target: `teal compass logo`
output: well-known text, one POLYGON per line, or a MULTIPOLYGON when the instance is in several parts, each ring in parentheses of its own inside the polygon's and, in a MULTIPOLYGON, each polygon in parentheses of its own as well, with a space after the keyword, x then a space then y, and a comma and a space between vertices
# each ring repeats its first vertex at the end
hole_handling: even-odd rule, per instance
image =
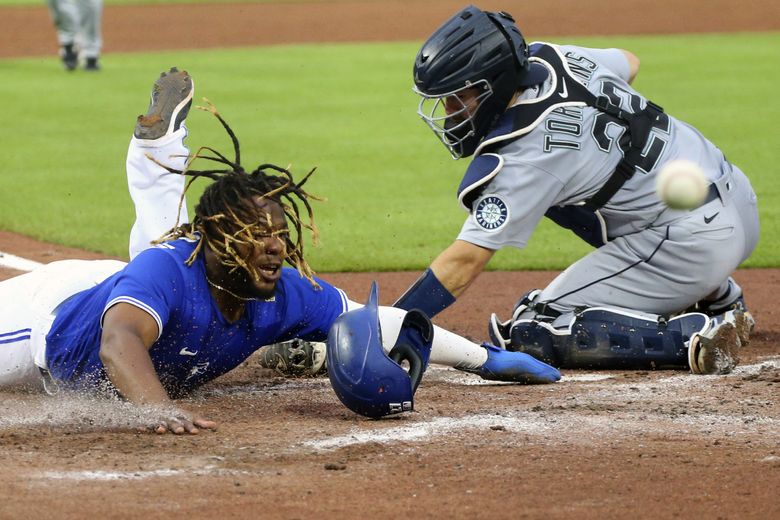
POLYGON ((476 221, 481 227, 488 231, 495 231, 504 225, 508 219, 509 211, 507 206, 501 198, 495 195, 483 197, 478 204, 474 213, 476 221))

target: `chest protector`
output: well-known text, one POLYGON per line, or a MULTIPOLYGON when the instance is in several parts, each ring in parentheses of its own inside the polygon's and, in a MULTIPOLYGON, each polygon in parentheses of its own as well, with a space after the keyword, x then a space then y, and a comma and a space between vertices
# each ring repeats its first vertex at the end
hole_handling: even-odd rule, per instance
POLYGON ((542 122, 549 113, 558 108, 577 106, 588 106, 608 115, 613 122, 624 127, 625 131, 617 143, 624 156, 607 181, 591 198, 578 205, 549 207, 545 215, 559 225, 572 231, 594 247, 604 245, 608 240, 604 221, 599 211, 635 172, 643 158, 642 153, 649 139, 652 127, 667 127, 668 119, 661 107, 648 100, 644 108, 632 107, 635 111, 629 112, 620 108, 620 99, 615 95, 594 95, 574 76, 560 51, 552 46, 542 43, 531 46, 533 55, 530 59, 549 68, 552 85, 546 95, 509 108, 479 146, 459 188, 458 197, 465 208, 469 210, 484 186, 500 170, 500 149, 528 134, 542 122), (487 172, 485 166, 495 165, 487 172))

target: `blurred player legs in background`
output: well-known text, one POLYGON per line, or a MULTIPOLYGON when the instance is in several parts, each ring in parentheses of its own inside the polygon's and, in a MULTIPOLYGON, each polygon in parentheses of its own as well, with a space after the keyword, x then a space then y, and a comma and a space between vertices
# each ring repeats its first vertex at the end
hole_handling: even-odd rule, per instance
POLYGON ((60 55, 66 70, 71 71, 78 67, 79 58, 83 59, 83 69, 89 71, 100 71, 99 59, 102 46, 101 26, 103 4, 102 0, 47 0, 49 11, 57 32, 58 41, 60 48, 60 55))

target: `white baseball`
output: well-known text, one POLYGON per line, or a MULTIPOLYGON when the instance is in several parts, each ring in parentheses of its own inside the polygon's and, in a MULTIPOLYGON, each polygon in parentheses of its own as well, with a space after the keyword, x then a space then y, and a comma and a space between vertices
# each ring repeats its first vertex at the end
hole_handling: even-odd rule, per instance
POLYGON ((660 199, 673 209, 691 209, 700 206, 706 198, 709 183, 701 167, 692 161, 680 159, 670 161, 663 166, 656 177, 656 191, 660 199))

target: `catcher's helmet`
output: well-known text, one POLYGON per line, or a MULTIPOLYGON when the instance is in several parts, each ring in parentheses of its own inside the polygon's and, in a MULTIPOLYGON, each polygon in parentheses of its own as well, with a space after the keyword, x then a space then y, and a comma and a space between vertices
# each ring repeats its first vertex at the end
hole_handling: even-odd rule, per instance
POLYGON ((422 97, 417 112, 445 145, 455 159, 473 154, 481 140, 504 112, 513 95, 519 88, 532 86, 543 82, 549 76, 545 66, 529 62, 527 44, 509 13, 483 11, 473 6, 468 6, 447 21, 424 43, 415 60, 414 69, 414 90, 422 97), (453 100, 459 100, 458 94, 473 88, 477 89, 477 107, 469 109, 461 103, 460 109, 447 115, 443 101, 451 95, 453 100))
POLYGON ((389 355, 384 353, 378 314, 378 287, 374 281, 366 306, 346 313, 336 319, 330 330, 327 341, 327 353, 328 373, 333 389, 343 404, 358 414, 374 418, 413 410, 413 396, 428 364, 433 336, 433 326, 428 318, 421 311, 411 310, 406 314, 396 343, 389 355), (409 373, 400 365, 408 361, 409 373))

